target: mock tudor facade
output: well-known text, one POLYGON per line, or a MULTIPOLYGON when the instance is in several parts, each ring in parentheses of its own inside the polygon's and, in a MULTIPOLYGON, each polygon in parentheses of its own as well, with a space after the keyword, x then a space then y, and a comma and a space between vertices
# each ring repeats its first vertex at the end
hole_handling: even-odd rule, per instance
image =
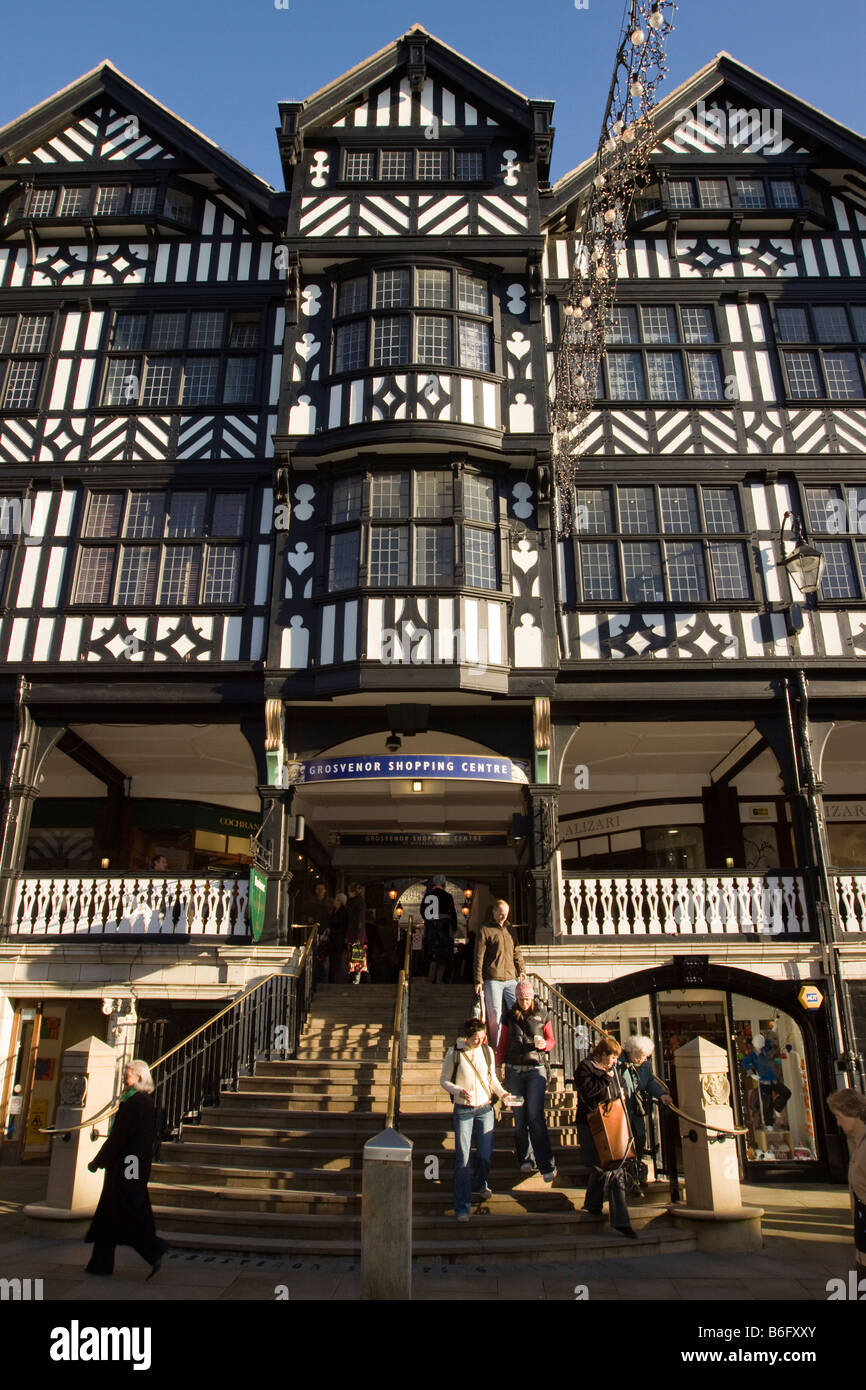
POLYGON ((428 875, 441 870, 466 897, 470 925, 504 892, 536 969, 614 1029, 655 1033, 663 1065, 695 1030, 729 1048, 747 1171, 819 1174, 840 1166, 821 1098, 866 1044, 866 755, 862 661, 866 651, 866 143, 724 54, 660 105, 651 178, 631 209, 596 407, 582 438, 573 535, 560 536, 550 402, 591 161, 550 185, 553 103, 527 99, 418 27, 309 98, 279 105, 284 191, 270 188, 106 63, 0 132, 0 547, 4 810, 0 920, 0 1115, 10 1152, 37 1155, 61 1047, 103 1024, 153 1053, 285 957, 310 884, 365 880, 368 909, 390 924, 392 885, 408 910, 428 875), (818 593, 799 598, 784 566, 790 513, 826 560, 818 593), (752 1051, 791 1094, 782 1112, 769 1112, 752 1051), (250 909, 251 858, 266 892, 263 917, 250 909))

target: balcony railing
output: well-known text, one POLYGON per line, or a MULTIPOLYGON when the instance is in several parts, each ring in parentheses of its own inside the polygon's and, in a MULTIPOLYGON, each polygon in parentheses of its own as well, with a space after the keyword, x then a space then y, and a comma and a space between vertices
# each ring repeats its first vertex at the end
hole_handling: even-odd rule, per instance
POLYGON ((838 915, 841 927, 844 932, 859 933, 866 935, 866 873, 842 873, 838 872, 831 876, 836 886, 838 915))
POLYGON ((248 904, 249 884, 248 877, 199 875, 185 876, 91 875, 70 877, 47 874, 25 874, 18 884, 9 935, 43 936, 192 936, 247 937, 249 933, 248 904))
POLYGON ((750 875, 746 872, 721 875, 660 875, 645 873, 591 874, 564 877, 562 885, 562 919, 566 936, 722 935, 779 937, 811 934, 802 877, 797 874, 750 875))

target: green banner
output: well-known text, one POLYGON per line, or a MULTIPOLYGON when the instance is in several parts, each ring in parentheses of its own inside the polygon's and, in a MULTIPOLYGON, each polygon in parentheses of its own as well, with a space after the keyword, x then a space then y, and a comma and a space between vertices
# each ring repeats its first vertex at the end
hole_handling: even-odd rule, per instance
POLYGON ((261 938, 264 926, 267 895, 267 879, 264 873, 254 867, 250 867, 249 908, 252 936, 257 943, 261 938))

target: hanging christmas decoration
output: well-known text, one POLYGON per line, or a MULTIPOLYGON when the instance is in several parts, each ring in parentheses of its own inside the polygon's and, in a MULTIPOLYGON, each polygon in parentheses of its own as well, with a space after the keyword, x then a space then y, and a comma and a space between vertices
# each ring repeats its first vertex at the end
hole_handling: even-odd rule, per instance
POLYGON ((560 535, 571 535, 575 520, 575 477, 579 467, 584 429, 599 392, 599 382, 609 320, 615 299, 620 259, 624 254, 627 223, 635 191, 652 179, 650 157, 657 140, 653 119, 657 89, 667 72, 666 43, 673 26, 674 0, 628 0, 614 71, 596 153, 593 175, 588 183, 556 360, 556 387, 553 411, 553 453, 557 484, 560 535))

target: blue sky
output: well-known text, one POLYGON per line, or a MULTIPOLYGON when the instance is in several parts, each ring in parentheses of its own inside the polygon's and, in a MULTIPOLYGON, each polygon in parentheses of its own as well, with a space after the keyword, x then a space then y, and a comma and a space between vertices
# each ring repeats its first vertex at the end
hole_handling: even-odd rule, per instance
MULTIPOLYGON (((609 84, 624 0, 589 0, 588 10, 575 10, 574 0, 413 0, 366 4, 342 0, 289 0, 289 9, 277 9, 273 0, 127 0, 39 0, 34 6, 18 5, 4 16, 0 124, 6 123, 107 58, 140 85, 276 187, 281 179, 274 132, 279 99, 301 99, 407 30, 415 21, 528 96, 556 100, 553 178, 559 177, 594 149, 609 84)), ((866 4, 858 0, 681 0, 670 45, 669 91, 722 49, 853 129, 862 129, 866 4)))

